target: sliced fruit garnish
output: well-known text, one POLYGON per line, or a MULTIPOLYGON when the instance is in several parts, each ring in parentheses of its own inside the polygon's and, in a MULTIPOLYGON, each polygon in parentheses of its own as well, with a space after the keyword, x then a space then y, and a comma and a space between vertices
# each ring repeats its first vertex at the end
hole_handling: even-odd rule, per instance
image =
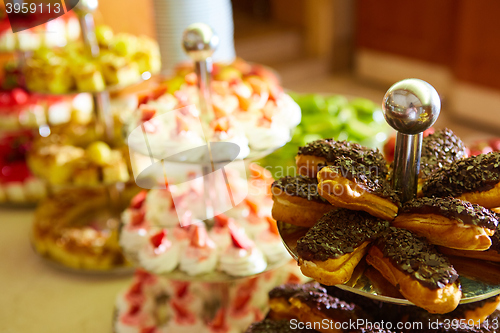
POLYGON ((151 327, 142 328, 140 332, 141 333, 155 333, 156 331, 156 327, 153 326, 151 327))
POLYGON ((256 201, 250 198, 248 196, 245 200, 246 205, 248 206, 251 212, 257 214, 259 210, 258 209, 258 205, 256 201))
POLYGON ((176 115, 176 127, 177 133, 186 132, 190 131, 189 130, 189 125, 183 117, 177 114, 176 115))
POLYGON ((146 198, 148 192, 146 190, 142 190, 142 191, 132 198, 131 202, 130 207, 134 209, 138 209, 141 208, 146 198))
POLYGON ((243 231, 239 230, 236 228, 230 228, 230 233, 232 242, 235 247, 238 248, 246 250, 252 249, 253 243, 243 232, 243 231))
POLYGON ((182 298, 187 294, 189 285, 189 282, 175 282, 175 288, 176 286, 175 293, 177 298, 182 298))
POLYGON ((188 310, 187 310, 185 306, 178 301, 176 300, 172 300, 171 304, 177 316, 181 318, 189 318, 193 317, 193 314, 188 310))
POLYGON ((141 225, 145 218, 145 211, 141 209, 132 209, 131 212, 131 222, 130 222, 132 226, 137 226, 141 225))
POLYGON ((142 281, 136 281, 129 290, 128 295, 132 296, 137 295, 142 295, 143 291, 143 285, 142 281))
POLYGON ((200 248, 205 247, 208 241, 208 236, 207 232, 205 228, 197 225, 191 225, 193 226, 191 230, 189 231, 191 232, 190 243, 191 246, 198 247, 200 248))
POLYGON ((233 310, 237 312, 242 310, 246 307, 249 302, 251 298, 251 293, 247 292, 241 294, 238 294, 236 297, 233 304, 233 310))
POLYGON ((275 220, 271 217, 270 216, 266 216, 266 219, 269 225, 269 231, 274 234, 279 236, 279 231, 277 225, 276 220, 275 220))
POLYGON ((166 236, 166 232, 165 230, 161 230, 156 234, 152 236, 151 235, 150 241, 154 248, 158 248, 162 243, 165 236, 166 236))
POLYGON ((151 120, 155 115, 156 114, 156 110, 153 106, 147 105, 141 105, 140 109, 141 113, 141 121, 144 122, 151 120))
POLYGON ((214 131, 217 132, 226 132, 229 130, 230 124, 229 119, 226 117, 221 117, 223 118, 216 119, 212 121, 211 125, 214 131))
POLYGON ((217 312, 215 316, 208 326, 212 328, 213 329, 221 329, 225 327, 226 325, 226 309, 224 308, 220 308, 217 312))
POLYGON ((222 228, 227 227, 230 220, 233 220, 224 214, 220 214, 214 217, 215 222, 215 226, 218 227, 222 228))
POLYGON ((301 282, 301 281, 300 277, 294 274, 295 273, 290 273, 289 275, 286 283, 295 283, 297 284, 301 282))
POLYGON ((129 310, 127 314, 130 316, 133 316, 139 313, 140 311, 140 305, 134 304, 136 305, 132 305, 129 310))

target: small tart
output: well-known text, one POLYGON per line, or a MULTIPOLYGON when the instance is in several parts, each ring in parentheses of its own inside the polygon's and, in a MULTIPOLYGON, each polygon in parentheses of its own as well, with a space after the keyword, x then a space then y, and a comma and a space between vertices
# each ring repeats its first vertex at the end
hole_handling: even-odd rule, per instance
POLYGON ((311 177, 315 177, 317 173, 322 166, 329 165, 340 157, 346 157, 364 165, 368 168, 373 170, 377 170, 379 176, 383 178, 387 176, 388 170, 384 157, 380 151, 365 147, 353 142, 345 141, 336 141, 333 139, 321 139, 309 143, 305 146, 299 148, 298 154, 296 157, 296 162, 299 174, 311 177))
POLYGON ((318 219, 331 210, 336 209, 328 201, 319 195, 318 190, 318 184, 317 179, 299 175, 295 177, 288 176, 275 181, 271 186, 271 190, 273 197, 273 203, 272 214, 274 219, 298 226, 310 227, 314 225, 318 219))
POLYGON ((390 227, 382 236, 378 238, 370 249, 366 261, 375 268, 392 284, 397 287, 404 297, 418 306, 432 313, 445 313, 450 312, 456 308, 461 298, 461 291, 457 280, 458 274, 447 258, 440 254, 435 247, 407 230, 390 227))
POLYGON ((450 196, 459 198, 489 208, 494 208, 500 206, 500 152, 491 152, 493 153, 479 155, 463 159, 444 166, 429 177, 422 189, 423 195, 428 197, 432 196, 443 197, 450 196))
POLYGON ((424 198, 426 197, 412 200, 404 204, 398 216, 392 223, 393 226, 410 230, 420 236, 426 237, 428 241, 434 244, 456 249, 483 251, 488 249, 492 243, 489 236, 494 234, 498 224, 498 220, 496 214, 485 208, 462 200, 449 197, 443 198, 424 198))
POLYGON ((330 165, 321 169, 317 174, 318 182, 318 190, 321 196, 327 199, 332 205, 349 209, 358 210, 362 210, 382 219, 391 220, 395 218, 397 214, 399 203, 399 198, 389 185, 385 178, 377 177, 377 171, 355 161, 349 158, 341 157, 330 165))
POLYGON ((328 285, 341 284, 347 282, 351 277, 355 267, 367 251, 370 242, 387 228, 388 222, 374 217, 365 212, 340 209, 326 214, 297 242, 297 250, 299 257, 298 263, 303 274, 313 278, 319 282, 328 285))

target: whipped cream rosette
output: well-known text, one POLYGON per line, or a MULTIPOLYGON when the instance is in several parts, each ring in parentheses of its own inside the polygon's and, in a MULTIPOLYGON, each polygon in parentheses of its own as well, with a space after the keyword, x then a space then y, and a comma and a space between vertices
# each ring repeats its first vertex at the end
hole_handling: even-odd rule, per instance
MULTIPOLYGON (((271 202, 268 190, 263 188, 250 195, 234 208, 215 216, 212 221, 202 221, 196 218, 205 213, 205 196, 203 178, 194 173, 189 173, 185 178, 190 181, 174 184, 166 184, 164 189, 153 189, 148 192, 144 191, 137 195, 122 216, 124 225, 121 230, 120 244, 131 258, 139 258, 139 264, 148 270, 158 274, 171 272, 175 274, 183 273, 188 277, 209 275, 212 280, 220 275, 211 273, 220 273, 221 278, 255 275, 267 269, 269 263, 275 266, 287 260, 286 251, 279 238, 275 235, 276 223, 271 217, 270 208, 271 202), (173 255, 179 249, 177 266, 160 269, 158 265, 147 265, 142 262, 160 262, 160 256, 154 256, 155 250, 149 238, 163 232, 171 245, 170 250, 160 255, 173 255)), ((244 196, 249 187, 267 186, 270 181, 263 169, 252 165, 253 170, 248 180, 242 179, 236 171, 227 168, 228 185, 235 196, 244 196)), ((170 264, 174 264, 174 259, 170 259, 170 264)))

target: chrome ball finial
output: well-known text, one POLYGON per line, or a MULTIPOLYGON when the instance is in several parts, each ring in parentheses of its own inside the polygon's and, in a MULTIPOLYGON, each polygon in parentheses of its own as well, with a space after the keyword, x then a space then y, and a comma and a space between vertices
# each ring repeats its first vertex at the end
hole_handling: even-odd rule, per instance
POLYGON ((78 15, 84 15, 89 13, 93 13, 98 7, 98 0, 79 0, 78 4, 75 8, 75 13, 78 15))
POLYGON ((189 26, 183 33, 183 47, 185 51, 188 55, 193 61, 202 61, 212 56, 219 43, 219 39, 218 37, 209 25, 202 23, 194 23, 189 26))
POLYGON ((387 123, 398 132, 409 135, 414 135, 423 132, 434 124, 438 117, 440 112, 441 104, 439 96, 436 90, 428 83, 422 80, 413 78, 400 81, 390 87, 384 97, 382 106, 387 123))

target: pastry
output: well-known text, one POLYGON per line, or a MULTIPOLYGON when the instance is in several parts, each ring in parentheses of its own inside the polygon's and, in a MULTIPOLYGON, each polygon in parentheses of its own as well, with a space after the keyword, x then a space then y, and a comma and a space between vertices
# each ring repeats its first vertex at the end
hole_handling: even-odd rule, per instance
POLYGON ((388 222, 374 217, 365 212, 340 209, 325 214, 297 243, 298 263, 303 274, 310 277, 323 284, 328 285, 343 284, 349 280, 356 266, 366 253, 371 241, 387 228, 388 222))
POLYGON ((180 270, 185 272, 189 275, 193 276, 214 271, 218 262, 218 255, 215 243, 209 238, 205 227, 200 225, 194 224, 190 226, 189 234, 190 232, 190 243, 184 250, 180 260, 180 270))
POLYGON ((214 64, 211 86, 212 90, 211 98, 213 114, 207 130, 203 134, 199 125, 199 110, 191 105, 197 104, 198 96, 197 80, 192 64, 180 64, 173 75, 165 84, 169 87, 166 93, 160 94, 156 90, 140 99, 146 104, 140 105, 138 111, 127 121, 126 132, 133 135, 128 137, 130 145, 142 153, 147 154, 144 143, 144 135, 138 130, 144 123, 149 142, 158 141, 164 143, 161 147, 152 147, 152 154, 161 158, 179 153, 176 157, 185 161, 198 162, 200 156, 194 152, 186 153, 189 149, 205 145, 206 141, 232 143, 239 147, 239 151, 225 149, 217 154, 219 160, 232 160, 236 157, 245 158, 253 151, 263 151, 283 145, 291 139, 291 131, 300 121, 300 107, 281 89, 275 75, 257 65, 246 63, 239 59, 232 64, 214 64), (142 111, 146 107, 154 117, 144 119, 142 111), (175 116, 171 111, 181 109, 175 116))
POLYGON ((297 318, 296 313, 292 312, 292 305, 290 302, 290 298, 299 293, 317 292, 322 293, 326 293, 326 290, 322 287, 316 282, 305 284, 295 284, 291 283, 282 285, 274 288, 269 292, 269 302, 270 312, 267 317, 277 320, 278 319, 290 319, 297 318))
POLYGON ((327 166, 321 169, 317 174, 318 182, 318 191, 320 195, 326 199, 334 206, 341 207, 349 209, 365 211, 377 217, 387 220, 391 220, 395 218, 397 214, 399 205, 399 198, 384 179, 376 176, 376 171, 372 171, 370 167, 347 157, 338 157, 327 166))
POLYGON ((446 258, 439 253, 434 247, 407 230, 390 227, 385 234, 378 238, 368 252, 367 262, 375 268, 392 284, 397 287, 403 296, 416 305, 432 313, 445 313, 450 312, 456 308, 461 298, 461 292, 457 273, 446 258))
POLYGON ((437 171, 427 180, 422 189, 424 196, 433 196, 442 197, 451 196, 480 205, 486 208, 500 207, 500 152, 491 152, 493 153, 469 157, 452 163, 443 167, 437 171))
POLYGON ((498 224, 497 216, 489 210, 478 205, 467 202, 462 200, 449 197, 443 198, 421 198, 412 200, 404 204, 395 220, 391 223, 394 227, 407 229, 418 235, 426 238, 430 243, 460 250, 468 250, 483 251, 489 249, 492 243, 490 237, 494 234, 498 224))
POLYGON ((280 179, 274 182, 271 187, 274 202, 272 210, 273 218, 280 221, 298 226, 307 227, 312 227, 324 214, 336 208, 325 199, 318 194, 318 183, 316 179, 301 175, 294 177, 288 176, 280 179))
POLYGON ((388 169, 382 154, 377 150, 371 149, 352 142, 344 141, 336 141, 332 139, 321 139, 309 143, 305 146, 299 148, 298 154, 296 157, 296 163, 298 170, 298 174, 315 178, 322 166, 329 165, 341 157, 349 158, 365 166, 370 173, 381 178, 385 178, 388 173, 388 169))
POLYGON ((450 129, 445 128, 436 131, 423 138, 422 145, 422 150, 420 162, 419 184, 422 185, 425 180, 433 173, 443 167, 443 166, 467 157, 467 154, 465 145, 460 138, 455 135, 450 129))
MULTIPOLYGON (((49 197, 40 203, 35 213, 32 236, 31 240, 36 251, 41 255, 68 267, 76 269, 100 271, 129 266, 130 264, 124 257, 118 242, 118 220, 110 219, 106 212, 109 210, 110 204, 108 195, 104 189, 72 189, 58 192, 53 196, 49 197)), ((117 208, 123 209, 132 196, 137 193, 137 188, 133 186, 127 186, 122 194, 122 200, 117 208)))
POLYGON ((313 328, 321 332, 342 332, 342 324, 347 324, 347 328, 350 322, 357 321, 358 315, 355 305, 347 303, 325 293, 311 291, 307 293, 297 293, 289 299, 292 306, 292 311, 297 314, 298 319, 302 322, 312 324, 313 328), (326 321, 329 325, 324 325, 326 321))
POLYGON ((176 268, 181 258, 181 249, 179 244, 170 240, 168 237, 168 230, 161 230, 156 233, 151 235, 149 238, 149 242, 143 250, 138 253, 138 258, 140 265, 150 272, 154 272, 160 274, 170 272, 176 268))
MULTIPOLYGON (((491 245, 488 250, 484 251, 459 250, 446 247, 443 246, 439 247, 439 251, 444 254, 447 255, 477 259, 490 261, 495 262, 500 262, 500 237, 499 226, 497 223, 497 227, 495 233, 490 237, 491 245)), ((495 216, 498 218, 498 215, 495 216)))

